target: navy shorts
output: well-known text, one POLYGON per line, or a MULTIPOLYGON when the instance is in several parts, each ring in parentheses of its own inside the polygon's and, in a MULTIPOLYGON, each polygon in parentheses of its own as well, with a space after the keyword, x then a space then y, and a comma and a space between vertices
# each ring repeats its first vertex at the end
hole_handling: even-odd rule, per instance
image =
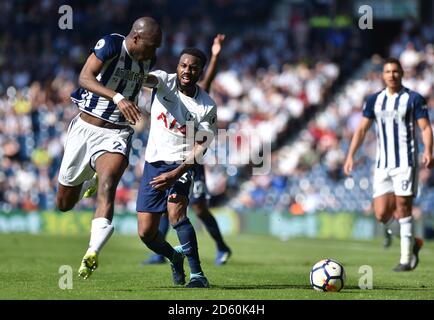
POLYGON ((208 193, 206 185, 204 166, 200 164, 196 164, 193 168, 192 172, 193 176, 193 186, 191 195, 190 200, 190 204, 194 204, 201 201, 209 199, 208 198, 208 193))
POLYGON ((145 162, 143 174, 141 179, 137 197, 136 208, 136 212, 143 212, 160 213, 167 212, 167 200, 169 195, 174 194, 184 195, 188 199, 192 182, 192 175, 190 171, 187 171, 182 177, 177 180, 173 186, 163 191, 155 190, 149 183, 155 177, 163 173, 171 171, 180 165, 176 163, 170 165, 163 161, 160 161, 151 163, 145 162))

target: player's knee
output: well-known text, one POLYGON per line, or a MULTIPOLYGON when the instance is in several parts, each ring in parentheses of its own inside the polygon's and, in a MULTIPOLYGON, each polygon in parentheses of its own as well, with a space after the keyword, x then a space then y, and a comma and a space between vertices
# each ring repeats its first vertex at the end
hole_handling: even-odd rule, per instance
POLYGON ((173 193, 168 196, 168 200, 167 201, 172 204, 179 206, 183 205, 183 198, 182 196, 177 194, 178 193, 173 193))
POLYGON ((186 212, 188 204, 188 200, 185 196, 177 194, 171 194, 168 198, 168 216, 169 222, 172 226, 174 225, 181 220, 186 217, 186 212))
POLYGON ((117 183, 117 179, 113 176, 109 175, 100 179, 100 184, 99 193, 97 193, 105 198, 112 199, 114 200, 115 192, 116 194, 117 183))
POLYGON ((384 216, 377 216, 377 221, 381 223, 385 224, 390 220, 388 219, 384 216))
POLYGON ((155 238, 156 234, 156 232, 149 227, 140 227, 138 230, 138 234, 140 238, 145 244, 150 242, 155 238))
POLYGON ((147 242, 150 240, 149 233, 145 230, 138 230, 138 234, 141 240, 146 243, 147 242))
POLYGON ((168 215, 170 225, 174 226, 175 225, 180 221, 183 220, 186 216, 185 212, 174 212, 174 213, 168 215))
POLYGON ((403 206, 397 206, 396 213, 395 211, 396 217, 396 218, 400 219, 411 215, 411 208, 410 211, 407 207, 403 206))
POLYGON ((383 223, 387 223, 390 219, 393 214, 392 212, 392 214, 386 210, 377 210, 376 213, 376 217, 377 221, 383 223))
POLYGON ((56 200, 56 205, 58 209, 62 212, 66 212, 72 210, 74 206, 74 204, 72 203, 70 203, 63 198, 57 197, 56 200))

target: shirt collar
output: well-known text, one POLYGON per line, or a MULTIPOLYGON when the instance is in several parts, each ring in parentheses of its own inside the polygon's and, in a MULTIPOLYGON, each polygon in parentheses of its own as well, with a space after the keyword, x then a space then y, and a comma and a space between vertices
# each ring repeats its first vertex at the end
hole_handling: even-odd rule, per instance
POLYGON ((404 86, 401 86, 401 87, 400 91, 393 94, 392 95, 389 91, 389 89, 387 86, 385 90, 387 96, 392 97, 398 96, 402 94, 401 93, 405 90, 404 86))
POLYGON ((129 52, 126 46, 126 39, 125 41, 124 39, 122 44, 126 52, 133 61, 134 59, 129 52))

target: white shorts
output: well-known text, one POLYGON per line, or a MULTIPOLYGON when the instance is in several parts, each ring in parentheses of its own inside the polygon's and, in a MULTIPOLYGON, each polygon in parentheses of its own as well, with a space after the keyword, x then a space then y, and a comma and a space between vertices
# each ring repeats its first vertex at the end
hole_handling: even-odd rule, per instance
POLYGON ((403 168, 397 167, 399 168, 385 169, 375 169, 374 175, 373 188, 373 198, 389 193, 393 193, 398 196, 416 196, 417 192, 418 184, 418 167, 411 167, 403 168))
POLYGON ((98 127, 88 123, 81 119, 79 114, 70 123, 64 147, 64 153, 58 177, 58 182, 65 186, 76 186, 92 178, 95 172, 95 162, 98 157, 107 152, 124 154, 128 160, 131 143, 131 139, 134 131, 130 126, 123 129, 110 129, 98 127))

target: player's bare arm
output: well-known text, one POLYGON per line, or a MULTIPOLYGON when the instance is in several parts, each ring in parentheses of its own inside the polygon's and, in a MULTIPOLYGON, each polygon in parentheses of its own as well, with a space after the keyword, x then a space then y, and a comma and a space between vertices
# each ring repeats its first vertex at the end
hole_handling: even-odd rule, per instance
POLYGON ((145 79, 143 83, 143 87, 148 88, 153 88, 157 87, 159 83, 158 79, 155 75, 149 74, 148 74, 145 79))
POLYGON ((138 107, 132 102, 123 97, 119 94, 112 90, 102 85, 96 78, 102 69, 103 65, 102 61, 98 59, 93 52, 88 58, 86 62, 81 71, 79 78, 79 85, 85 89, 96 94, 101 96, 109 100, 113 100, 115 98, 114 102, 116 103, 119 109, 125 117, 131 124, 135 124, 137 122, 141 119, 141 113, 138 107), (117 101, 115 96, 120 95, 120 101, 117 101))
POLYGON ((372 124, 373 120, 365 117, 363 117, 361 122, 355 132, 353 137, 351 141, 350 147, 344 164, 344 172, 346 176, 350 175, 352 170, 353 170, 353 158, 358 149, 364 140, 367 133, 372 124))
POLYGON ((217 67, 218 57, 221 51, 222 44, 225 39, 225 35, 223 34, 217 34, 217 35, 214 39, 213 45, 211 51, 212 51, 212 55, 207 69, 204 77, 198 84, 199 86, 207 92, 209 92, 211 84, 216 74, 217 67))
POLYGON ((418 125, 421 130, 422 142, 423 140, 424 148, 422 162, 425 167, 430 169, 434 167, 434 163, 432 155, 433 151, 433 134, 431 125, 428 119, 424 118, 422 118, 417 121, 418 125))

